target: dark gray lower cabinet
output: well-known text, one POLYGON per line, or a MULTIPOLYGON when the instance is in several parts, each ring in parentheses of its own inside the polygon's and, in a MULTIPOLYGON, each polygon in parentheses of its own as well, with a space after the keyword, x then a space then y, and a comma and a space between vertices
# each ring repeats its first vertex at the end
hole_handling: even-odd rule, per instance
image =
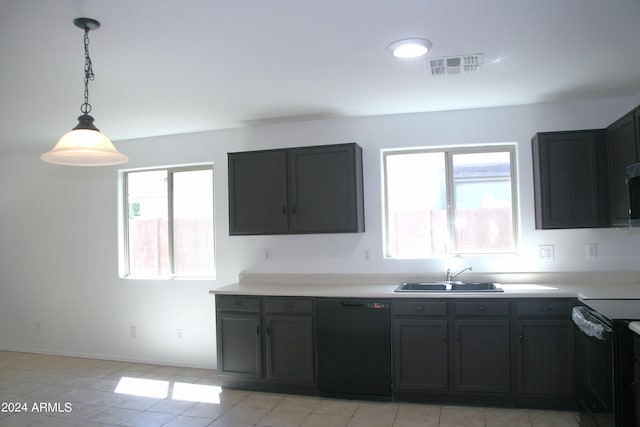
POLYGON ((266 377, 268 381, 309 383, 313 382, 314 377, 313 352, 313 322, 311 316, 289 315, 265 315, 266 333, 266 377))
POLYGON ((634 398, 635 404, 635 414, 636 420, 640 420, 640 336, 634 334, 633 339, 633 351, 634 357, 633 368, 634 386, 632 392, 636 398, 634 398))
POLYGON ((403 399, 408 400, 464 401, 470 396, 485 396, 498 403, 508 400, 510 389, 510 302, 506 300, 490 300, 427 299, 394 301, 392 305, 394 342, 394 393, 401 393, 403 399))
POLYGON ((518 392, 524 394, 561 395, 572 395, 574 391, 574 382, 573 365, 574 351, 573 326, 570 322, 561 320, 523 320, 517 322, 518 339, 517 362, 517 382, 518 392))
POLYGON ((448 380, 448 320, 431 320, 399 319, 393 321, 394 345, 396 357, 394 363, 394 391, 448 391, 449 387, 448 380))
POLYGON ((255 380, 261 378, 262 374, 261 363, 262 348, 261 331, 261 322, 259 310, 259 299, 251 297, 223 297, 217 296, 217 343, 218 371, 221 376, 232 376, 239 379, 248 380, 255 380))
POLYGON ((217 316, 218 371, 225 384, 236 385, 268 390, 270 385, 309 385, 314 383, 314 362, 312 298, 249 297, 226 295, 216 296, 217 316))
POLYGON ((475 318, 475 319, 455 320, 455 332, 456 336, 455 349, 455 391, 461 392, 506 393, 510 392, 510 382, 509 319, 493 319, 475 318))
POLYGON ((392 301, 392 308, 394 369, 393 392, 447 392, 449 388, 449 376, 448 301, 440 300, 407 299, 392 301))
MULTIPOLYGON (((395 400, 469 404, 491 404, 535 408, 575 409, 575 333, 570 312, 576 300, 572 298, 531 298, 517 299, 483 298, 399 298, 391 302, 393 357, 392 391, 395 400)), ((313 298, 218 295, 216 299, 217 317, 218 370, 225 386, 295 393, 317 393, 315 357, 314 305, 313 298)))
POLYGON ((260 323, 259 315, 251 314, 221 313, 218 317, 218 334, 220 338, 220 351, 218 357, 218 367, 220 375, 232 375, 246 379, 257 379, 261 377, 261 364, 260 360, 261 350, 261 342, 259 333, 260 323))
POLYGON ((520 406, 558 408, 571 409, 575 404, 575 328, 571 319, 571 312, 576 300, 569 298, 556 298, 554 299, 532 299, 516 301, 515 339, 517 340, 515 352, 516 386, 516 403, 520 406))

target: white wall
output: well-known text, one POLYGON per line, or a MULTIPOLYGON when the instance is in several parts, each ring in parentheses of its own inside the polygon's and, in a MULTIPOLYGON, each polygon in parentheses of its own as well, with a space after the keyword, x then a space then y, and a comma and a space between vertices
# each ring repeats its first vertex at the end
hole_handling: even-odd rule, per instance
POLYGON ((617 229, 538 231, 534 229, 530 136, 539 131, 602 128, 634 107, 635 97, 515 107, 350 119, 336 119, 261 126, 250 128, 161 137, 119 142, 117 147, 132 159, 126 168, 131 168, 213 161, 215 170, 216 235, 218 278, 215 282, 187 281, 133 281, 118 278, 117 253, 117 168, 70 168, 50 166, 39 161, 39 152, 27 151, 0 156, 0 349, 82 355, 203 367, 215 367, 214 299, 207 290, 237 281, 239 272, 310 273, 406 273, 441 272, 457 263, 471 265, 479 272, 520 271, 590 271, 637 270, 640 259, 640 235, 617 229), (504 258, 413 260, 383 260, 382 247, 380 150, 385 148, 488 143, 517 142, 521 227, 520 255, 504 258), (351 142, 356 142, 364 148, 366 232, 362 234, 228 237, 226 152, 233 151, 351 142), (537 257, 537 244, 555 244, 556 260, 541 262, 537 257), (586 242, 599 244, 599 258, 588 262, 584 254, 586 242), (273 259, 267 262, 263 256, 264 247, 272 250, 273 259), (129 326, 137 325, 137 339, 129 338, 129 326), (184 329, 184 341, 177 340, 177 328, 184 329), (371 261, 364 261, 364 250, 371 250, 371 261))

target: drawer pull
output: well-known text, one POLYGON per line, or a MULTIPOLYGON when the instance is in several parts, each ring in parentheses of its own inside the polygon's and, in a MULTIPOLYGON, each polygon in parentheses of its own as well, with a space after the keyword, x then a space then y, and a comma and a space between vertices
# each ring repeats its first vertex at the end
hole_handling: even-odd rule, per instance
POLYGON ((285 307, 288 310, 292 310, 294 309, 294 305, 291 303, 287 303, 285 307))
POLYGON ((487 309, 487 307, 485 306, 479 306, 475 309, 477 309, 477 311, 486 311, 487 309))
POLYGON ((549 311, 553 310, 553 306, 547 306, 545 307, 544 307, 540 310, 545 311, 549 311))
POLYGON ((425 309, 425 307, 423 306, 415 306, 415 310, 418 311, 424 311, 425 309))

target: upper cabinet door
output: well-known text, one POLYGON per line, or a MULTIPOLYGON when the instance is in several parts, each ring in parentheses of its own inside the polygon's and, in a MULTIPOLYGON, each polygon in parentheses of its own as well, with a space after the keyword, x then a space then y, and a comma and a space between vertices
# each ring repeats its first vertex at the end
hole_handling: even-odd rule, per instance
POLYGON ((606 143, 604 130, 537 133, 532 140, 533 152, 536 219, 536 229, 607 227, 609 222, 608 173, 606 143))
POLYGON ((279 234, 288 232, 287 211, 287 153, 284 149, 254 152, 236 153, 228 153, 229 192, 229 225, 230 235, 259 234, 279 234))
POLYGON ((362 194, 362 152, 360 147, 354 144, 335 145, 293 149, 289 151, 289 231, 293 233, 321 233, 360 232, 364 231, 363 199, 362 194))
POLYGON ((616 226, 629 226, 629 200, 626 181, 626 167, 631 164, 637 162, 636 143, 636 133, 634 119, 634 113, 632 112, 626 115, 609 126, 606 131, 609 158, 611 198, 611 225, 616 226))

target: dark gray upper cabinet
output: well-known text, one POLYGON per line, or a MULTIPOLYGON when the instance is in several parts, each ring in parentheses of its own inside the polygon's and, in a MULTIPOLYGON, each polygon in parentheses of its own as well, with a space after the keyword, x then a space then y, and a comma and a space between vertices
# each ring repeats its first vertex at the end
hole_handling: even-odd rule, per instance
POLYGON ((611 225, 616 226, 628 226, 629 222, 629 201, 626 182, 626 167, 631 164, 637 162, 636 131, 636 125, 635 121, 638 120, 638 114, 632 111, 609 126, 606 130, 608 149, 610 173, 611 211, 611 225))
POLYGON ((609 196, 607 150, 605 130, 592 130, 538 133, 532 139, 534 175, 535 212, 536 229, 609 227, 609 196))
POLYGON ((287 152, 283 149, 266 151, 238 153, 229 153, 228 158, 229 190, 229 208, 230 234, 272 234, 287 233, 288 229, 287 208, 287 152))
POLYGON ((362 149, 356 143, 342 144, 285 149, 234 153, 228 153, 229 177, 229 201, 230 235, 364 232, 364 205, 363 192, 362 149))

